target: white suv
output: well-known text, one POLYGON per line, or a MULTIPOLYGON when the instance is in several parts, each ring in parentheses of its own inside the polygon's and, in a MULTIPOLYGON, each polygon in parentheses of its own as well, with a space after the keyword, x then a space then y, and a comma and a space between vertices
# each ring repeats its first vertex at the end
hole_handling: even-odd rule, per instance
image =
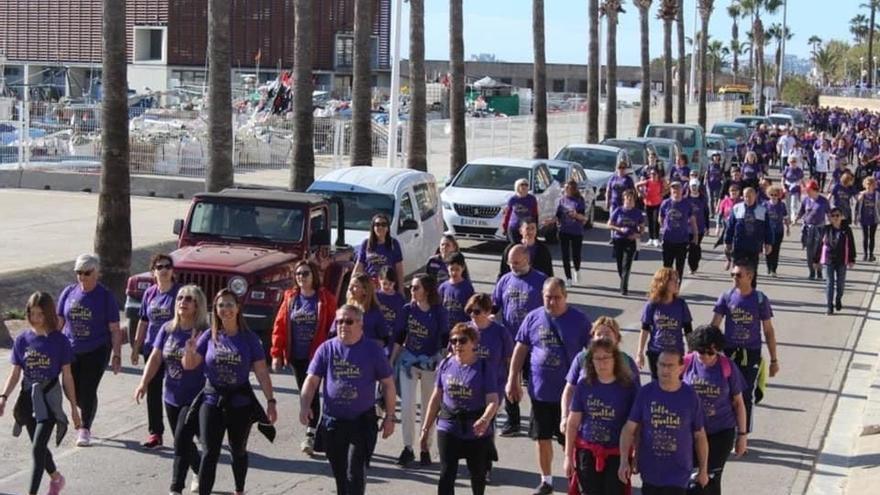
POLYGON ((557 238, 555 215, 558 201, 561 195, 561 185, 554 180, 549 168, 553 160, 530 160, 498 158, 476 160, 466 164, 441 193, 444 220, 448 232, 454 234, 457 238, 489 241, 506 240, 502 232, 502 223, 507 202, 514 193, 514 183, 519 179, 528 179, 530 186, 530 192, 537 197, 539 214, 538 223, 540 232, 548 242, 555 242, 557 238))

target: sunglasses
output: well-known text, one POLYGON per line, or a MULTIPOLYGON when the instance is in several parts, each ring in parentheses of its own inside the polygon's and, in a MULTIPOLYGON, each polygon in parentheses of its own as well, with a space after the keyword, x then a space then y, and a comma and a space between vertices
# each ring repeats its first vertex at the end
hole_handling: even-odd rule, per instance
POLYGON ((389 223, 385 222, 377 222, 373 223, 374 228, 375 227, 388 227, 389 225, 389 223))
POLYGON ((697 349, 697 353, 701 355, 714 356, 718 353, 713 349, 697 349))
POLYGON ((356 320, 349 318, 336 318, 335 322, 337 326, 346 325, 350 326, 354 324, 356 320))
POLYGON ((76 275, 85 276, 90 276, 95 271, 93 270, 77 270, 75 271, 76 275))
POLYGON ((186 302, 191 302, 195 301, 195 298, 191 295, 178 295, 175 299, 179 302, 183 301, 186 302))
POLYGON ((311 276, 311 272, 309 271, 298 271, 294 274, 297 276, 306 277, 311 276))
POLYGON ((234 308, 236 307, 236 303, 232 302, 217 302, 216 306, 221 309, 227 309, 234 308))
POLYGON ((478 316, 482 314, 482 309, 474 308, 467 310, 467 314, 474 316, 478 316))
POLYGON ((158 264, 154 266, 154 270, 160 271, 164 270, 168 270, 172 268, 172 264, 158 264))
POLYGON ((466 344, 469 340, 468 338, 464 337, 454 337, 449 339, 450 344, 454 346, 457 345, 462 345, 466 344))
POLYGON ((731 272, 730 274, 731 278, 739 279, 743 277, 745 275, 741 272, 731 272))

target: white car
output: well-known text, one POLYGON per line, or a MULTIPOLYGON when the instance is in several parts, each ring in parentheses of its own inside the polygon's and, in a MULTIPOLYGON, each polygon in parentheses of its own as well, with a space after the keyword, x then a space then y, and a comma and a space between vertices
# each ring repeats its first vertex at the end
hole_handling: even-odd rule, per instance
POLYGON ((557 238, 555 215, 558 201, 562 193, 561 185, 555 181, 549 168, 553 160, 532 160, 501 158, 470 161, 449 182, 441 194, 444 220, 448 231, 458 238, 488 241, 507 240, 502 231, 502 223, 507 202, 514 193, 514 183, 519 179, 528 179, 530 186, 530 192, 537 197, 539 214, 538 222, 540 234, 549 242, 555 242, 557 238))
POLYGON ((443 220, 440 209, 436 181, 432 174, 408 169, 369 167, 348 167, 335 170, 319 178, 308 188, 308 192, 341 199, 344 210, 346 242, 357 248, 369 235, 372 218, 376 213, 385 213, 391 220, 391 235, 398 240, 403 251, 404 273, 408 276, 421 270, 438 247, 443 233, 443 220))

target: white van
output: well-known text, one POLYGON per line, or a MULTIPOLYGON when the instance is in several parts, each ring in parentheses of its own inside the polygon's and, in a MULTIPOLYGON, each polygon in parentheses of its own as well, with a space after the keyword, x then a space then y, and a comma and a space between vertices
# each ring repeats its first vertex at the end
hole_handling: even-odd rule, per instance
POLYGON ((407 169, 372 167, 348 167, 334 170, 318 179, 308 188, 308 192, 339 198, 343 201, 346 242, 356 247, 369 236, 372 217, 378 213, 385 213, 391 220, 391 235, 400 242, 403 253, 404 273, 408 276, 421 270, 438 247, 443 231, 443 221, 435 177, 428 173, 407 169))

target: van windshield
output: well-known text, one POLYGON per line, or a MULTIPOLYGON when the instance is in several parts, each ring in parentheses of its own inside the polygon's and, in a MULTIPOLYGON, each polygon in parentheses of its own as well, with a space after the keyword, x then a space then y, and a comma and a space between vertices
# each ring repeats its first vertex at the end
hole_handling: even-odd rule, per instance
POLYGON ((300 208, 255 205, 251 203, 237 203, 200 201, 194 207, 189 228, 190 234, 205 235, 236 239, 255 238, 281 242, 299 242, 302 238, 304 211, 300 208))
MULTIPOLYGON (((387 215, 389 219, 393 219, 395 202, 393 196, 384 194, 342 191, 323 191, 309 188, 309 192, 331 196, 343 200, 345 230, 356 230, 369 231, 373 216, 380 213, 387 215)), ((331 224, 333 228, 337 228, 337 206, 335 202, 331 202, 331 224)))
POLYGON ((696 132, 694 129, 682 128, 674 128, 659 126, 650 126, 646 132, 646 137, 654 137, 672 139, 677 140, 684 148, 691 148, 696 146, 696 132))
POLYGON ((577 148, 563 148, 554 159, 561 160, 572 161, 580 164, 584 169, 608 172, 614 172, 616 167, 617 153, 612 151, 608 151, 595 149, 577 148))
POLYGON ((527 168, 501 165, 483 164, 467 164, 458 175, 452 185, 456 187, 467 188, 514 191, 514 183, 520 179, 527 179, 531 185, 531 170, 527 168))

